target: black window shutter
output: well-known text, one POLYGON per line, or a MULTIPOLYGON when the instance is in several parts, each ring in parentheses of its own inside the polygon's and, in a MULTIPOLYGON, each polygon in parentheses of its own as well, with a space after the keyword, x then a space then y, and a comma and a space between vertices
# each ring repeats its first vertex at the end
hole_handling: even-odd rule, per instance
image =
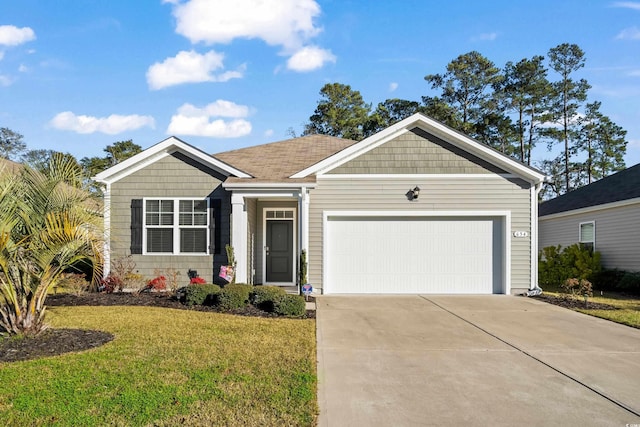
POLYGON ((143 223, 142 219, 143 205, 143 199, 131 199, 131 243, 130 250, 131 254, 142 254, 142 241, 143 223))
POLYGON ((212 254, 221 254, 221 199, 210 199, 210 220, 209 224, 210 234, 210 243, 209 252, 212 254))

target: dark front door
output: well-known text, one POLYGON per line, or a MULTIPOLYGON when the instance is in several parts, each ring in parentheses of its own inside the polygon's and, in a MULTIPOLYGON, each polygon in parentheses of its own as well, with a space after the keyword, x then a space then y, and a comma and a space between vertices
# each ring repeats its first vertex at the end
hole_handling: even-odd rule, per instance
POLYGON ((293 282, 293 221, 283 220, 268 220, 266 224, 266 282, 293 282))

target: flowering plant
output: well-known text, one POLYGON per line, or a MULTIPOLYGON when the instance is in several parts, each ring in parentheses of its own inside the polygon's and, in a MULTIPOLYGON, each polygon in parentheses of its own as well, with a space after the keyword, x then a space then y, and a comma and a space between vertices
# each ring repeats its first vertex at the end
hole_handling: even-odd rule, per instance
POLYGON ((194 277, 190 279, 190 285, 203 284, 207 283, 206 282, 206 280, 200 277, 194 277))

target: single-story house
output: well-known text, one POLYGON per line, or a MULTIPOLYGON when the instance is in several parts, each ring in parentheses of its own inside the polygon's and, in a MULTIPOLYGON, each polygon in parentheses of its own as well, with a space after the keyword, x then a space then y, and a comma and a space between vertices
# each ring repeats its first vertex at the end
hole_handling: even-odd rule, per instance
POLYGON ((539 248, 561 245, 563 247, 578 243, 588 246, 601 253, 601 260, 604 267, 630 271, 640 271, 640 163, 629 168, 545 202, 539 206, 539 248))
POLYGON ((316 293, 419 293, 508 294, 526 291, 537 286, 537 199, 545 175, 419 113, 359 142, 317 134, 210 155, 173 136, 94 177, 104 185, 105 223, 108 235, 108 260, 131 254, 139 272, 151 278, 155 269, 172 267, 184 272, 192 268, 208 281, 216 280, 221 266, 226 264, 225 244, 232 244, 236 256, 236 282, 289 286, 297 284, 301 250, 307 253, 308 278, 316 293))

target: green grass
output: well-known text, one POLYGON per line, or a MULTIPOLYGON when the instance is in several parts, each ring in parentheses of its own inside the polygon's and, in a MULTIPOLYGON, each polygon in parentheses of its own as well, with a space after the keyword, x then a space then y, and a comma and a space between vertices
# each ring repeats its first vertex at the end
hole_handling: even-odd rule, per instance
MULTIPOLYGON (((640 328, 640 297, 625 295, 614 292, 610 292, 604 291, 602 297, 598 291, 594 291, 594 296, 589 298, 588 301, 591 302, 606 304, 616 307, 616 310, 604 310, 576 308, 575 310, 579 312, 637 328, 640 328)), ((559 295, 559 289, 551 289, 548 291, 546 287, 544 291, 546 294, 559 295)))
POLYGON ((55 327, 98 329, 115 334, 114 341, 89 351, 29 361, 0 364, 0 425, 24 426, 43 425, 272 425, 314 425, 317 414, 315 352, 315 322, 310 319, 303 320, 250 318, 222 314, 144 307, 49 307, 49 319, 55 327))
POLYGON ((617 310, 578 309, 577 311, 587 314, 616 322, 637 328, 640 328, 640 298, 636 297, 607 292, 602 296, 597 295, 588 299, 589 301, 611 305, 617 307, 617 310))

